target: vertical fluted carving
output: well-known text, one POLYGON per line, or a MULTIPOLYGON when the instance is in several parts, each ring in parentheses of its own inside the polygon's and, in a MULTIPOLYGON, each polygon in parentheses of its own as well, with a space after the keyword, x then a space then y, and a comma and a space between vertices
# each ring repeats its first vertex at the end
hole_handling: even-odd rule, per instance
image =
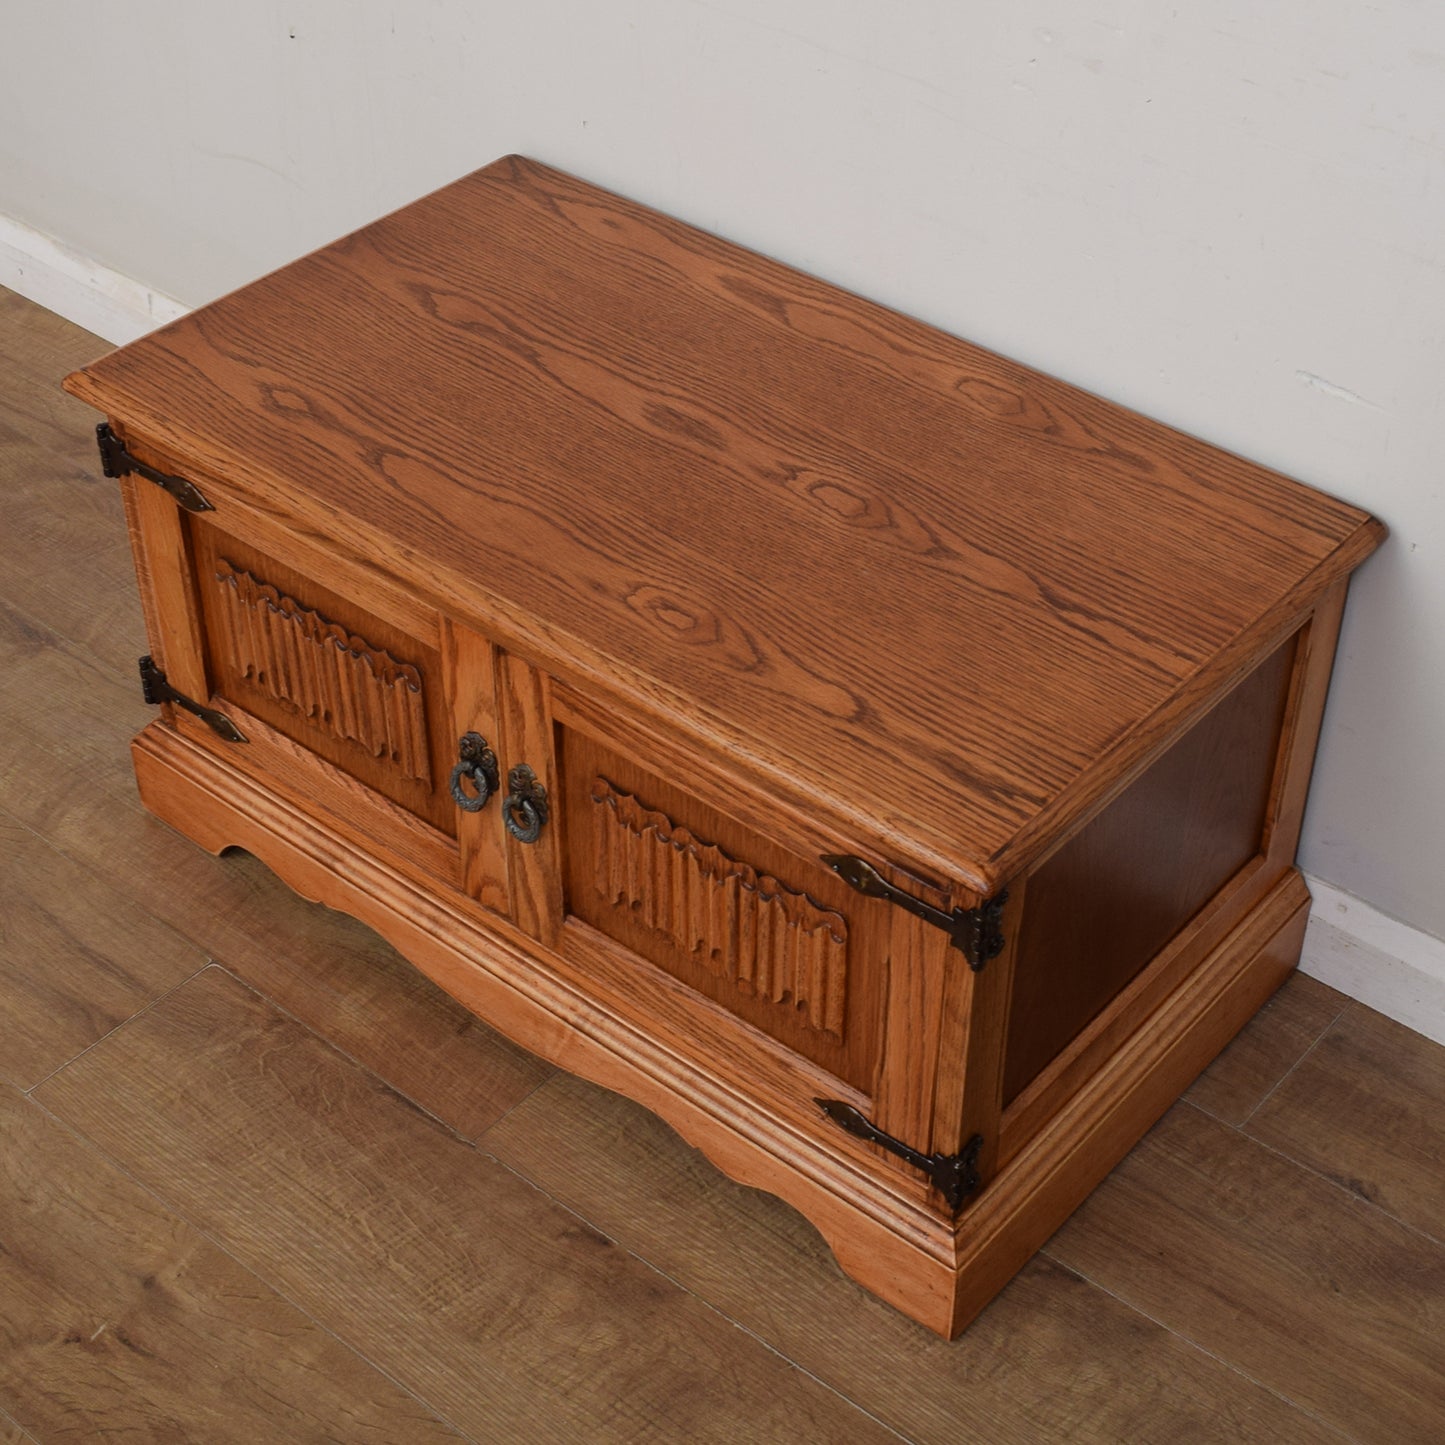
POLYGON ((421 679, 417 667, 399 660, 226 560, 218 558, 215 574, 220 596, 218 613, 229 656, 243 677, 268 696, 340 740, 358 745, 374 757, 391 759, 407 777, 429 785, 431 773, 421 679))
POLYGON ((730 980, 742 994, 795 1006, 810 1027, 842 1038, 845 1017, 847 929, 845 918, 737 860, 598 777, 592 784, 595 887, 608 904, 627 909, 637 922, 666 936, 715 975, 730 980))

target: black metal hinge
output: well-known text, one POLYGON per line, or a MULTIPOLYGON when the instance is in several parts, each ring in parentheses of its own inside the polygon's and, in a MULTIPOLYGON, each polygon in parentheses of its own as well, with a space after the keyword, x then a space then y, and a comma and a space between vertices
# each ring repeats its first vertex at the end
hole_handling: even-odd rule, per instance
POLYGON ((1004 942, 1001 926, 1002 910, 1009 896, 1006 889, 976 908, 947 911, 928 904, 890 883, 867 862, 853 855, 823 855, 821 861, 859 893, 891 902, 947 933, 953 946, 963 952, 971 968, 976 972, 1003 950, 1004 942))
POLYGON ((135 458, 115 434, 107 422, 97 424, 96 432, 103 474, 108 477, 117 478, 133 473, 140 475, 160 486, 183 507, 193 512, 216 510, 194 484, 186 479, 162 472, 135 458))
POLYGON ((144 700, 153 706, 169 701, 198 717, 220 736, 228 741, 242 743, 249 741, 238 727, 223 713, 200 704, 180 692, 170 684, 164 672, 154 662, 153 658, 148 655, 139 658, 139 669, 144 700))
POLYGON ((876 1127, 856 1108, 840 1100, 817 1098, 816 1102, 831 1119, 849 1133, 879 1145, 921 1170, 957 1215, 966 1200, 980 1185, 977 1163, 983 1140, 981 1135, 974 1134, 957 1155, 923 1154, 876 1127))

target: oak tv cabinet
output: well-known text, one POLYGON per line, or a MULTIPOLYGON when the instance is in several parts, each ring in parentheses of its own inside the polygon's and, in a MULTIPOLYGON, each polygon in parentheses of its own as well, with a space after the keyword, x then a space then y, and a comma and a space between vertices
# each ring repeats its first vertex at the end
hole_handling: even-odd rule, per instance
POLYGON ((849 1274, 939 1333, 960 1331, 1289 974, 1299 956, 1309 897, 1293 861, 1348 577, 1384 533, 1356 508, 544 166, 516 157, 500 161, 106 357, 66 382, 102 412, 101 460, 124 490, 150 641, 142 685, 161 711, 133 745, 146 805, 208 850, 249 849, 301 893, 358 916, 477 1014, 537 1054, 644 1103, 734 1177, 778 1194, 814 1221, 849 1274))

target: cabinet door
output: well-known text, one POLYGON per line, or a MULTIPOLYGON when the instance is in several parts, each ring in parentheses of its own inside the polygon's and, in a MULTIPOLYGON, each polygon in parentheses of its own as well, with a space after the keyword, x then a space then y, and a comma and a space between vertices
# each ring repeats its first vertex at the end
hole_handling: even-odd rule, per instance
MULTIPOLYGON (((225 739, 187 708, 167 702, 165 722, 344 833, 381 845, 406 864, 453 884, 459 880, 456 811, 448 793, 453 724, 446 699, 436 613, 330 555, 318 541, 296 538, 225 493, 213 477, 204 481, 215 510, 191 515, 148 481, 126 478, 123 482, 152 654, 173 689, 230 720, 245 741, 225 739)), ((196 469, 158 449, 132 443, 154 466, 195 476, 196 469)))
MULTIPOLYGON (((573 690, 539 679, 529 687, 531 757, 547 757, 554 834, 533 886, 560 966, 569 966, 587 993, 636 1018, 641 1029, 787 1114, 796 1124, 837 1141, 837 1126, 816 1108, 821 1096, 852 1102, 878 1129, 922 1152, 953 1155, 973 1146, 981 1176, 992 1173, 999 1111, 998 1059, 1010 977, 1010 947, 976 972, 940 929, 893 903, 857 893, 821 862, 821 855, 850 852, 849 844, 672 744, 649 737, 573 690)), ((850 1143, 930 1206, 939 1201, 911 1165, 886 1149, 850 1143)), ((950 901, 939 891, 894 869, 890 880, 939 908, 950 901)))
POLYGON ((365 602, 211 524, 192 523, 193 554, 211 690, 373 792, 441 832, 455 834, 455 812, 447 795, 446 755, 449 743, 437 645, 378 617, 365 602))
MULTIPOLYGON (((890 909, 851 890, 818 860, 832 839, 802 840, 779 822, 770 805, 663 759, 646 740, 615 721, 608 735, 590 729, 575 695, 510 656, 501 661, 503 770, 522 762, 546 790, 548 820, 536 842, 522 842, 511 827, 506 840, 514 917, 573 966, 592 992, 608 990, 651 1032, 671 1030, 683 1049, 708 1059, 745 1041, 778 1060, 808 1061, 817 1080, 826 1074, 868 1096, 878 1080, 887 1002, 890 909)), ((799 1075, 797 1091, 812 1087, 799 1075)))
POLYGON ((736 1018, 869 1095, 874 1089, 881 1032, 887 914, 853 892, 816 859, 782 846, 748 823, 703 802, 681 778, 670 782, 646 762, 574 730, 563 732, 563 815, 566 834, 566 894, 570 917, 669 975, 736 1018))

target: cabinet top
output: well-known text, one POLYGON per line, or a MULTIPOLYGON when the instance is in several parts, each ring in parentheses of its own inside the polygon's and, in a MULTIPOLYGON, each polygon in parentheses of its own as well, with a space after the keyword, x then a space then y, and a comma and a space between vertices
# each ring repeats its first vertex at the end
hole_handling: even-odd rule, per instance
POLYGON ((1360 510, 1065 384, 534 162, 510 156, 115 352, 66 381, 74 393, 332 540, 537 663, 630 710, 664 720, 842 830, 841 843, 987 894, 1036 856, 1277 642, 1311 602, 1377 546, 1384 529, 1360 510))

